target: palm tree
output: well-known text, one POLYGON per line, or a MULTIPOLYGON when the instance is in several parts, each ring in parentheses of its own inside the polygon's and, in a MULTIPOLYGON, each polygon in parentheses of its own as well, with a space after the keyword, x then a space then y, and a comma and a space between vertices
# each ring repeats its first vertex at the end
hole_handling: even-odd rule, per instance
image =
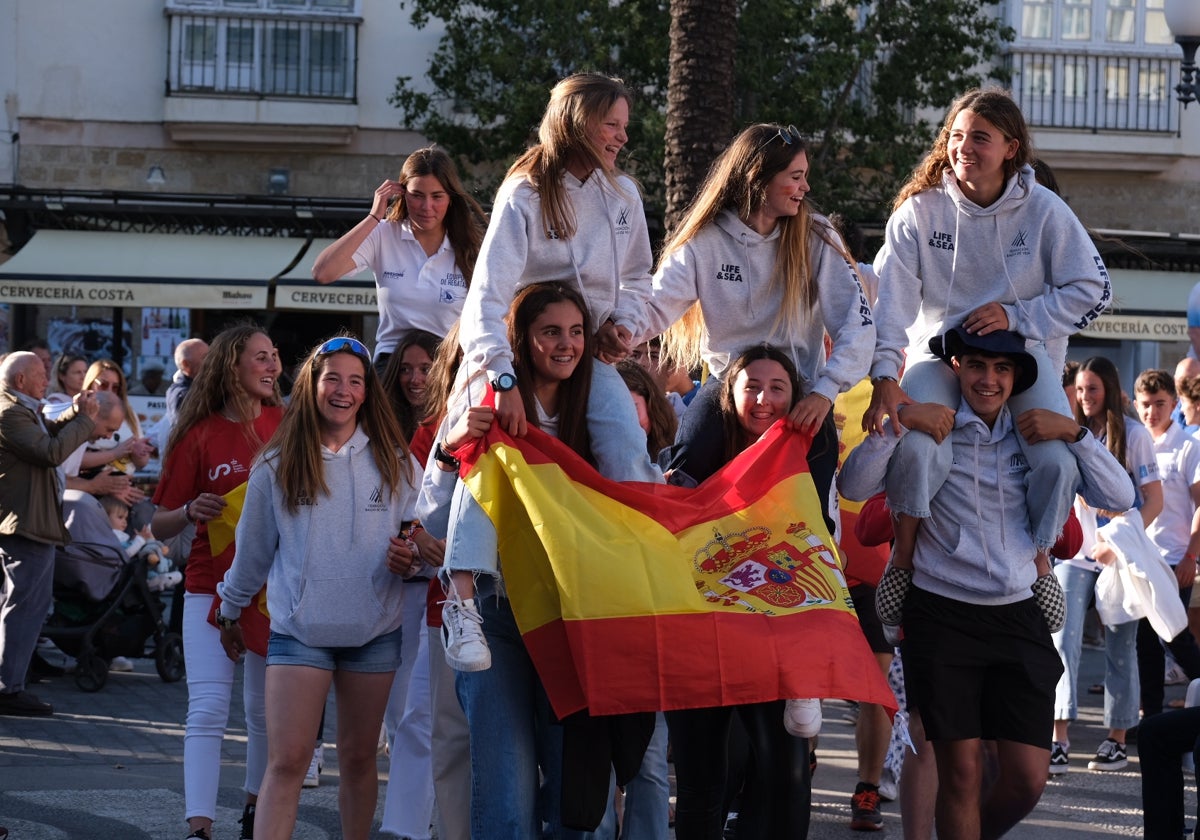
POLYGON ((670 46, 664 162, 666 194, 666 229, 671 231, 699 187, 711 163, 728 143, 734 108, 734 62, 737 43, 737 7, 734 0, 671 0, 670 46))

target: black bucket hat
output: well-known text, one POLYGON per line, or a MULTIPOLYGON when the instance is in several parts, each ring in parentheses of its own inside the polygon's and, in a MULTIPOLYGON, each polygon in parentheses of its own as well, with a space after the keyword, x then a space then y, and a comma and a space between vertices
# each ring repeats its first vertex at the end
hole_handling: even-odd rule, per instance
POLYGON ((1037 381, 1038 367, 1035 358, 1025 350, 1025 338, 1015 332, 1006 330, 993 332, 983 335, 968 333, 963 326, 957 326, 942 335, 930 338, 929 347, 932 353, 950 366, 952 359, 972 350, 1008 357, 1018 366, 1012 394, 1017 395, 1029 389, 1037 381))

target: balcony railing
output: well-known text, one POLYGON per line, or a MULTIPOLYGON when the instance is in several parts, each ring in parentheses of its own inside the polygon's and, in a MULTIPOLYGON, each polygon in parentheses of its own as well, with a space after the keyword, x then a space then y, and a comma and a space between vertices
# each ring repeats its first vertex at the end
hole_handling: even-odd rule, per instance
POLYGON ((1004 63, 1011 76, 1012 91, 1030 125, 1034 127, 1077 129, 1093 132, 1118 131, 1157 133, 1179 133, 1179 109, 1173 90, 1178 81, 1179 62, 1168 58, 1014 50, 1005 55, 1004 63))
POLYGON ((278 98, 328 99, 352 102, 356 96, 357 18, 344 19, 328 16, 289 17, 270 14, 246 16, 169 14, 170 36, 167 94, 197 93, 278 98))

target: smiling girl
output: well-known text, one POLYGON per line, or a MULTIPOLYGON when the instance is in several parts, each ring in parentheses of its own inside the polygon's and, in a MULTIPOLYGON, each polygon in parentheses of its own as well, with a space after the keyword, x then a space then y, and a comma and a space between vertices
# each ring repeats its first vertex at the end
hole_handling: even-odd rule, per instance
POLYGON ((415 562, 411 543, 399 537, 403 523, 413 518, 415 467, 371 364, 368 349, 354 337, 340 336, 327 340, 311 352, 298 373, 287 413, 250 473, 237 533, 238 551, 218 590, 223 600, 217 620, 225 653, 235 662, 246 650, 240 620, 265 582, 271 619, 266 664, 268 762, 255 817, 257 838, 291 838, 295 824, 302 783, 312 756, 312 734, 317 729, 331 684, 337 696, 341 837, 365 840, 370 833, 378 796, 377 740, 393 677, 401 658, 403 579, 415 562))
POLYGON ((683 416, 671 467, 694 477, 711 474, 723 461, 719 399, 729 362, 748 346, 766 342, 783 350, 801 375, 802 391, 787 417, 789 425, 815 436, 810 462, 820 498, 826 501, 836 462, 836 436, 830 411, 834 398, 866 375, 875 338, 872 313, 838 234, 807 203, 809 164, 803 140, 795 128, 762 123, 743 130, 716 161, 699 194, 667 244, 655 277, 652 297, 634 332, 649 337, 671 327, 664 340, 665 364, 693 369, 705 362, 711 375, 683 416), (826 356, 824 335, 832 338, 833 351, 826 356))
MULTIPOLYGON (((234 559, 235 542, 215 550, 209 539, 208 523, 220 516, 226 505, 225 496, 246 483, 253 458, 278 427, 282 413, 278 379, 281 370, 274 342, 259 326, 248 324, 231 327, 217 335, 181 409, 168 441, 162 475, 153 499, 157 507, 151 530, 162 539, 170 539, 193 523, 196 528, 186 567, 182 623, 188 694, 183 766, 188 838, 210 840, 216 811, 222 742, 228 721, 235 666, 223 653, 217 628, 210 620, 218 584, 234 559)), ((243 836, 253 836, 254 804, 266 765, 266 731, 264 697, 265 649, 246 654, 243 693, 247 738, 243 836)))
MULTIPOLYGON (((874 391, 862 428, 882 434, 884 418, 910 402, 936 403, 946 407, 938 434, 905 434, 892 459, 887 488, 888 503, 896 519, 892 569, 909 570, 919 519, 929 515, 931 499, 950 471, 951 447, 947 442, 959 396, 954 376, 929 350, 928 340, 961 323, 971 335, 1009 329, 1023 335, 1040 368, 1036 385, 1011 400, 1014 417, 1033 407, 1070 413, 1059 383, 1067 339, 1106 309, 1112 297, 1108 275, 1082 224, 1058 196, 1035 181, 1030 135, 1021 111, 1006 91, 975 88, 954 101, 929 155, 916 168, 894 202, 884 246, 874 262, 880 288, 876 308, 878 337, 871 369, 874 391), (1047 351, 1047 342, 1054 342, 1054 359, 1047 351)), ((1043 561, 1065 523, 1078 479, 1078 468, 1061 440, 1032 445, 1021 442, 1031 467, 1026 484, 1035 542, 1043 561)), ((890 568, 879 588, 884 591, 898 580, 890 568)), ((880 615, 888 625, 898 623, 899 614, 880 615)))
MULTIPOLYGON (((644 210, 637 184, 616 167, 618 155, 628 141, 631 95, 621 80, 595 73, 578 73, 556 83, 538 130, 538 141, 512 164, 497 194, 472 285, 463 308, 460 337, 464 355, 463 374, 483 371, 496 392, 496 419, 511 436, 523 436, 528 424, 527 405, 514 389, 521 381, 513 366, 514 350, 506 339, 504 318, 517 292, 532 283, 567 280, 582 296, 603 362, 617 362, 631 350, 629 326, 649 293, 652 258, 644 210)), ((628 434, 639 431, 623 381, 609 365, 596 365, 586 413, 599 467, 625 465, 629 451, 644 451, 644 437, 628 434)), ((629 478, 654 482, 655 471, 647 458, 629 478)))
MULTIPOLYGON (((495 528, 458 479, 458 464, 450 453, 467 442, 483 436, 498 417, 489 406, 468 405, 483 396, 482 377, 476 374, 454 395, 425 475, 418 513, 428 529, 450 520, 446 556, 449 591, 446 604, 447 660, 458 669, 457 691, 469 724, 473 794, 470 805, 472 836, 516 840, 540 836, 543 821, 553 836, 578 836, 559 827, 563 727, 553 725, 548 701, 516 625, 499 562, 495 528), (539 769, 546 782, 539 797, 539 769)), ((520 401, 529 423, 562 442, 591 463, 596 463, 596 442, 589 432, 585 408, 594 370, 606 366, 594 361, 594 334, 584 301, 568 281, 527 285, 516 294, 507 321, 517 385, 512 395, 520 401)), ((627 463, 647 458, 643 442, 641 452, 626 452, 627 463)))
MULTIPOLYGON (((729 736, 733 715, 740 717, 749 749, 738 815, 738 837, 754 839, 807 837, 811 788, 808 738, 815 736, 822 720, 819 700, 809 699, 670 711, 666 712, 674 758, 678 789, 675 834, 681 840, 718 840, 725 822, 724 795, 729 762, 729 736)), ((767 345, 756 345, 730 362, 718 396, 719 416, 725 445, 718 452, 719 465, 730 460, 760 438, 773 424, 790 416, 800 397, 800 380, 788 354, 767 345)))

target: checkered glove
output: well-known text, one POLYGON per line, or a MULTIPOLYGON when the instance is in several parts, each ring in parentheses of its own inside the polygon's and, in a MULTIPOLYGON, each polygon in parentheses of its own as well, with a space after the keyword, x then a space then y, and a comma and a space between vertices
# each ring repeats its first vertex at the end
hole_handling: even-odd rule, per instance
POLYGON ((889 565, 882 577, 876 590, 876 613, 882 623, 886 625, 897 626, 901 624, 904 603, 912 583, 913 571, 899 568, 889 565))
POLYGON ((1049 629, 1052 633, 1061 630, 1065 622, 1066 608, 1064 593, 1056 576, 1051 572, 1037 578, 1031 588, 1038 606, 1041 611, 1049 629))

